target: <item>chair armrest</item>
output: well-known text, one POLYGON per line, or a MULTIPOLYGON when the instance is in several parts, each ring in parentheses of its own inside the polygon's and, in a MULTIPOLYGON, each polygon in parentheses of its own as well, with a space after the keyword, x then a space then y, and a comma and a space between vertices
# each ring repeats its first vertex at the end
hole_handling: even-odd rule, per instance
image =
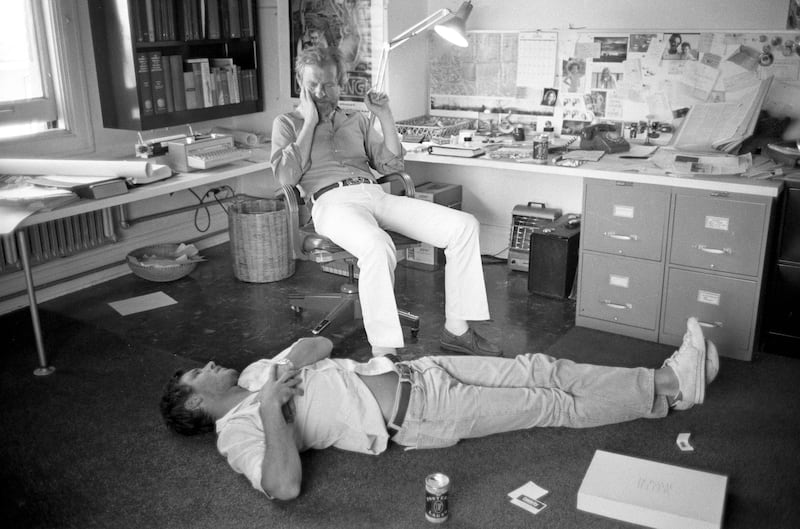
POLYGON ((283 196, 287 212, 287 216, 289 241, 293 259, 306 259, 306 256, 302 250, 302 246, 303 238, 300 233, 299 210, 299 193, 296 187, 291 185, 281 185, 280 191, 283 196))
POLYGON ((413 198, 415 194, 415 187, 412 178, 406 172, 395 172, 382 176, 376 180, 380 184, 381 184, 395 180, 400 180, 403 185, 403 194, 408 197, 413 198))

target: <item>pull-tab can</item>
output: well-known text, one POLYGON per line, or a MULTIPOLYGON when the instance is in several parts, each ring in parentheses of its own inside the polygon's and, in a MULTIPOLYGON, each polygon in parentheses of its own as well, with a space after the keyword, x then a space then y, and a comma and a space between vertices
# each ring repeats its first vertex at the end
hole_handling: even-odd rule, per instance
POLYGON ((434 523, 441 523, 447 520, 449 516, 449 512, 448 497, 450 485, 450 480, 448 476, 442 473, 434 473, 427 476, 425 480, 426 495, 425 514, 427 520, 434 523))
POLYGON ((533 138, 532 145, 532 163, 546 164, 548 162, 549 142, 549 134, 539 134, 533 138))

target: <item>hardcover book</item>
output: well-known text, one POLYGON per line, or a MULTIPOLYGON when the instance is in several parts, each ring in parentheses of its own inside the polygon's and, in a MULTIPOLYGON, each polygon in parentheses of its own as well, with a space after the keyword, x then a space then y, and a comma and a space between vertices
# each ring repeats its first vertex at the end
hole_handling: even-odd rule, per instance
POLYGON ((137 70, 137 85, 140 108, 140 114, 143 116, 149 116, 154 114, 153 98, 151 84, 151 79, 149 62, 149 58, 147 52, 141 52, 136 54, 137 70))
POLYGON ((462 157, 476 157, 485 154, 486 150, 480 146, 472 146, 460 144, 444 144, 442 145, 431 145, 429 148, 429 153, 433 155, 455 156, 462 157))
POLYGON ((166 93, 165 75, 162 60, 162 53, 159 51, 152 51, 148 53, 149 59, 150 79, 154 110, 155 114, 165 113, 168 111, 166 93))
POLYGON ((727 476, 622 455, 597 449, 578 492, 577 509, 604 516, 658 529, 720 529, 722 525, 727 483, 727 476))

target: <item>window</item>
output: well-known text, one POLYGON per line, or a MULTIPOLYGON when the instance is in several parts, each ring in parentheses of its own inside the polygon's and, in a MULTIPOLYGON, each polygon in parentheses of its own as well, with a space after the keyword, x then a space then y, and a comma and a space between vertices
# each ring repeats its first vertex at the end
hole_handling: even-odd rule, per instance
POLYGON ((92 147, 91 127, 82 57, 80 18, 77 12, 77 0, 3 0, 3 14, 0 18, 0 155, 73 154, 90 151, 92 147))

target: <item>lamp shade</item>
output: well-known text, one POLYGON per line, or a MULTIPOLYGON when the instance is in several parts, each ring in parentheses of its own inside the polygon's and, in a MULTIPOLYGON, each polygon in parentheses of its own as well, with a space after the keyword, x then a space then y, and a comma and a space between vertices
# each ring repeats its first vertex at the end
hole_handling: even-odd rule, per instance
POLYGON ((473 8, 471 1, 464 1, 455 14, 447 21, 441 24, 437 24, 434 29, 441 37, 454 45, 461 47, 467 47, 468 43, 466 36, 466 21, 473 8))

